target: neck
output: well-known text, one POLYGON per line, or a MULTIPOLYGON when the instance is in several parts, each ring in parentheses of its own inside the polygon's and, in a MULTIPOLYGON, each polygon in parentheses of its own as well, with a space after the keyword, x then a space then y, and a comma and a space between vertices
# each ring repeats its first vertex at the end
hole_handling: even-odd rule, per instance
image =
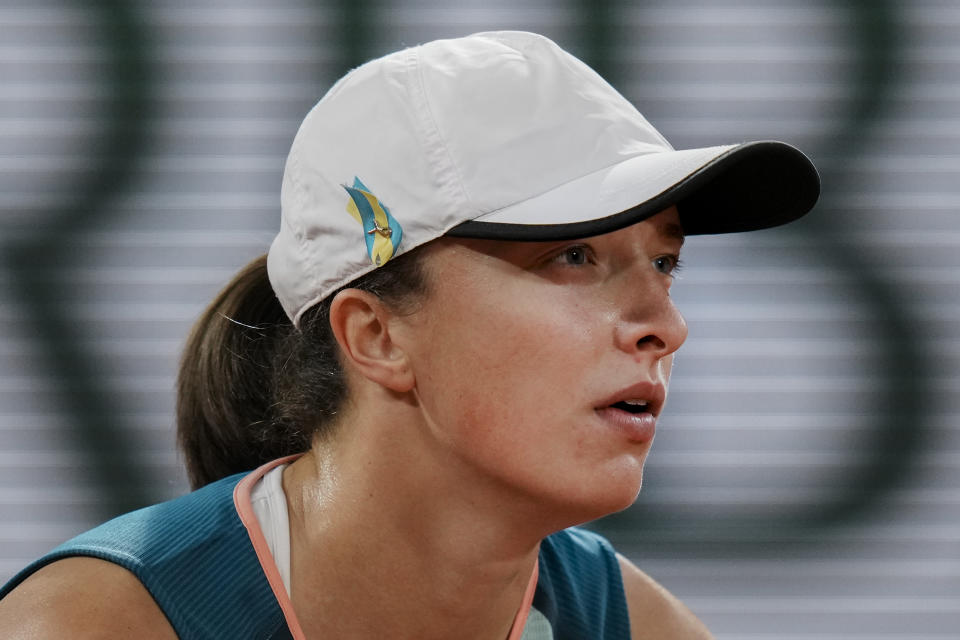
POLYGON ((529 522, 529 512, 490 498, 475 478, 457 477, 459 473, 430 462, 435 459, 400 435, 412 432, 391 420, 392 429, 369 429, 353 420, 334 442, 320 444, 288 468, 283 480, 291 515, 292 599, 306 637, 487 638, 501 640, 507 637, 536 564, 539 542, 546 533, 529 522))

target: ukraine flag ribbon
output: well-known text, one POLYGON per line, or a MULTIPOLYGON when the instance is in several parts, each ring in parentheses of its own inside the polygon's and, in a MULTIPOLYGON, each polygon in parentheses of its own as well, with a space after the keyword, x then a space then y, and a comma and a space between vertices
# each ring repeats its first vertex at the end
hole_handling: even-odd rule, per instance
POLYGON ((402 228, 391 214, 388 207, 379 201, 356 176, 352 186, 342 185, 351 198, 346 207, 347 212, 362 224, 368 254, 372 262, 379 267, 392 258, 399 246, 402 239, 402 228))

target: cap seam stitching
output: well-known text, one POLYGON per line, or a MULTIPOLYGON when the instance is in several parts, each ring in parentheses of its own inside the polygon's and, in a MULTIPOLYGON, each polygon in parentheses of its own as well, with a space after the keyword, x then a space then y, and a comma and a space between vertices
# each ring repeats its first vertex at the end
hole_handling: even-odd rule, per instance
MULTIPOLYGON (((425 126, 425 134, 429 137, 435 137, 443 156, 447 159, 447 164, 454 175, 461 199, 465 203, 472 202, 459 168, 454 160, 453 155, 439 127, 433 110, 420 63, 420 54, 423 47, 419 47, 413 50, 410 63, 414 67, 415 81, 423 102, 426 119, 425 126)), ((442 167, 436 167, 432 159, 435 154, 428 153, 427 157, 431 159, 430 164, 436 178, 443 175, 442 167)), ((429 152, 430 145, 428 143, 427 148, 429 152)))

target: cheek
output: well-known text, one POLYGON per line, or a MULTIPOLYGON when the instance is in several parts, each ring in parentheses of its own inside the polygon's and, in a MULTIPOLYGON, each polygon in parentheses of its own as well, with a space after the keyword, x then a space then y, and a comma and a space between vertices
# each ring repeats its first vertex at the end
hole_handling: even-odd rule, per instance
POLYGON ((583 376, 590 374, 590 364, 598 362, 598 318, 587 319, 579 305, 513 296, 484 297, 475 296, 466 304, 449 305, 443 311, 443 322, 436 322, 424 335, 430 346, 422 355, 423 366, 418 373, 421 398, 435 423, 475 442, 481 440, 500 451, 511 443, 519 444, 529 438, 539 438, 575 407, 583 376))
POLYGON ((500 310, 450 321, 447 326, 433 331, 430 336, 431 348, 426 360, 426 372, 431 390, 438 392, 449 401, 461 403, 460 414, 463 419, 475 424, 494 416, 501 411, 524 411, 524 403, 517 403, 532 394, 542 369, 541 358, 544 351, 541 340, 550 341, 551 336, 543 332, 531 331, 511 313, 500 310))
POLYGON ((425 346, 418 352, 417 389, 430 438, 444 460, 456 462, 457 467, 535 499, 542 505, 579 505, 575 521, 584 521, 622 508, 632 502, 640 485, 642 463, 615 438, 598 437, 593 406, 599 393, 609 393, 609 356, 613 346, 614 313, 596 301, 591 304, 552 291, 545 295, 500 290, 489 296, 475 295, 437 309, 419 337, 425 346))

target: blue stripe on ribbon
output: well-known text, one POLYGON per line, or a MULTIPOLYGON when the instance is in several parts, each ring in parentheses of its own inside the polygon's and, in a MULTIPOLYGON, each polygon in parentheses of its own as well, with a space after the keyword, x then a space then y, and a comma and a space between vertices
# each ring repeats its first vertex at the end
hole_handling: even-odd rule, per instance
POLYGON ((343 185, 355 204, 360 215, 368 256, 375 261, 375 241, 378 236, 383 237, 377 230, 375 212, 365 194, 369 194, 375 200, 376 204, 381 210, 392 233, 388 239, 392 248, 392 255, 395 255, 402 240, 402 227, 392 215, 388 207, 376 198, 359 178, 355 177, 353 187, 343 185))
MULTIPOLYGON (((345 189, 351 197, 356 206, 361 218, 364 238, 367 249, 367 253, 373 260, 375 233, 368 233, 376 228, 374 213, 369 202, 362 192, 367 190, 360 188, 350 187, 343 185, 345 189)), ((355 180, 355 184, 360 181, 355 180)))

